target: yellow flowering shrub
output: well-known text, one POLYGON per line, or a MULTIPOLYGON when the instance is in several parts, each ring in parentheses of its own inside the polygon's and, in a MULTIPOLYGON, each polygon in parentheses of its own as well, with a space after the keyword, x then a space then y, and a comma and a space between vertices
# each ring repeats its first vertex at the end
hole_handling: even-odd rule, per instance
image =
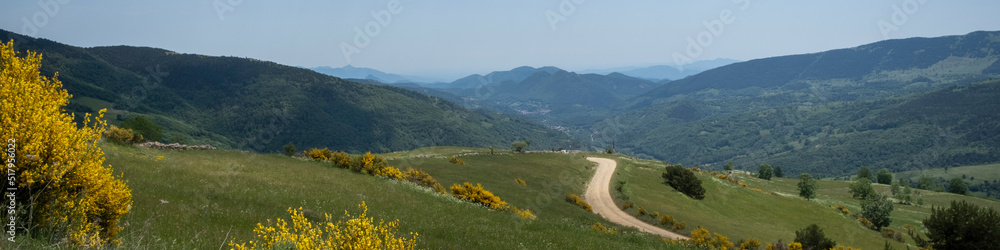
POLYGON ((588 211, 589 212, 593 212, 591 205, 588 204, 585 200, 581 199, 578 195, 570 193, 571 194, 567 194, 566 199, 566 201, 574 204, 588 211))
POLYGON ((486 206, 493 209, 503 209, 507 207, 507 203, 501 200, 502 199, 489 191, 484 189, 481 184, 477 183, 476 186, 466 182, 461 185, 455 184, 450 188, 453 195, 461 199, 463 199, 486 206))
POLYGON ((681 230, 686 228, 686 223, 684 222, 678 222, 673 225, 674 230, 681 230))
POLYGON ((793 243, 788 244, 788 249, 791 250, 803 250, 803 248, 802 244, 797 242, 793 242, 793 243))
POLYGON ((326 148, 320 149, 316 148, 312 148, 304 152, 304 155, 309 158, 319 161, 325 161, 330 160, 334 153, 330 149, 326 148))
POLYGON ((511 206, 511 210, 516 214, 525 219, 535 220, 538 218, 528 209, 523 209, 523 210, 513 206, 511 206))
POLYGON ((596 223, 592 225, 592 229, 602 232, 610 234, 615 234, 616 232, 616 230, 612 228, 607 227, 603 225, 600 222, 596 222, 596 223))
POLYGON ((331 215, 325 213, 325 222, 315 224, 307 219, 300 209, 296 210, 289 208, 292 223, 291 227, 281 218, 277 219, 274 225, 265 226, 258 223, 254 230, 256 234, 255 240, 243 243, 229 242, 230 247, 241 250, 262 248, 267 249, 275 248, 288 249, 415 249, 417 233, 410 233, 410 237, 397 236, 398 220, 389 222, 380 221, 376 224, 373 218, 367 216, 367 205, 363 202, 358 206, 362 211, 360 215, 354 216, 345 211, 345 220, 333 222, 331 215))
POLYGON ((516 177, 515 182, 524 186, 526 186, 526 182, 522 179, 521 178, 517 178, 516 177))
POLYGON ((421 186, 431 188, 440 193, 445 194, 447 193, 447 190, 439 183, 432 176, 425 172, 408 168, 403 174, 403 179, 421 186))
POLYGON ((128 129, 120 128, 114 125, 110 125, 107 130, 104 131, 103 136, 113 141, 124 144, 133 144, 142 141, 143 139, 142 135, 134 132, 132 129, 128 129))
POLYGON ((451 156, 449 159, 449 162, 454 164, 461 165, 465 165, 464 161, 463 161, 455 156, 451 156))
POLYGON ((351 163, 351 159, 349 155, 345 152, 337 151, 338 152, 333 152, 329 161, 332 162, 335 167, 346 169, 350 168, 351 163))
POLYGON ((660 221, 662 225, 672 224, 676 221, 675 220, 671 215, 663 215, 660 217, 660 221))
POLYGON ((752 238, 748 238, 739 242, 739 249, 742 250, 746 250, 757 249, 761 247, 761 245, 760 241, 752 238))
POLYGON ((63 108, 71 97, 58 79, 58 72, 52 78, 40 76, 41 55, 29 52, 23 57, 18 57, 12 42, 5 44, 0 43, 0 126, 0 138, 8 150, 0 158, 5 165, 4 169, 14 171, 16 189, 14 199, 18 207, 23 207, 28 214, 18 215, 16 224, 37 230, 48 231, 75 245, 95 247, 110 243, 119 243, 113 238, 123 228, 118 225, 120 218, 130 210, 132 201, 131 191, 125 183, 113 176, 111 168, 103 165, 104 154, 97 144, 104 130, 103 109, 92 119, 88 114, 84 120, 84 126, 78 128, 72 114, 64 113, 63 108))
POLYGON ((389 166, 382 168, 377 172, 377 176, 382 176, 390 178, 390 179, 399 180, 403 179, 403 175, 401 171, 394 167, 389 166))
POLYGON ((860 248, 856 248, 849 246, 846 247, 841 245, 837 245, 836 247, 830 249, 833 250, 861 250, 860 248))

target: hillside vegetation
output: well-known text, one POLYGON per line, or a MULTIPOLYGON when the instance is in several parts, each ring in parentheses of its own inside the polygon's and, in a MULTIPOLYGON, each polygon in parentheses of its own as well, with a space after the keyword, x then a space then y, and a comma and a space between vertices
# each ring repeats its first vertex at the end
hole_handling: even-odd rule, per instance
POLYGON ((122 46, 89 48, 78 48, 42 39, 27 38, 5 31, 0 31, 0 39, 15 39, 18 51, 31 50, 44 54, 42 74, 49 75, 59 72, 65 87, 74 97, 67 109, 79 114, 109 107, 109 116, 113 123, 141 113, 164 127, 164 141, 214 145, 218 147, 274 152, 290 141, 304 147, 331 147, 357 153, 368 151, 392 151, 439 145, 475 146, 480 147, 509 145, 512 141, 529 139, 544 147, 560 147, 568 141, 567 136, 532 121, 491 111, 472 111, 442 99, 391 86, 355 83, 303 69, 253 59, 182 54, 160 49, 122 46))
MULTIPOLYGON (((947 207, 952 200, 963 200, 979 206, 1000 210, 1000 203, 968 196, 920 190, 914 199, 922 199, 923 205, 910 205, 896 204, 891 216, 892 221, 888 229, 903 233, 903 243, 882 237, 881 233, 867 228, 853 218, 834 207, 840 205, 845 207, 852 214, 862 211, 859 200, 853 199, 848 191, 850 182, 822 180, 817 181, 816 199, 808 200, 798 197, 798 179, 774 177, 770 180, 759 179, 744 173, 738 173, 733 176, 748 187, 743 187, 703 171, 696 173, 706 190, 704 200, 690 198, 664 184, 660 175, 666 165, 660 162, 628 159, 624 157, 616 157, 619 166, 612 191, 617 193, 619 206, 633 205, 628 211, 633 215, 656 224, 660 220, 638 214, 637 207, 641 207, 648 213, 656 212, 672 216, 675 221, 687 223, 687 228, 703 227, 713 232, 717 232, 732 239, 753 238, 765 243, 780 240, 787 243, 795 239, 795 232, 813 224, 819 225, 827 236, 841 245, 859 247, 863 249, 882 249, 887 240, 896 249, 917 249, 914 241, 908 236, 904 225, 916 226, 921 232, 927 232, 921 222, 930 215, 931 207, 947 207)), ((874 184, 876 192, 889 194, 889 185, 874 184)))
MULTIPOLYGON (((334 167, 330 163, 283 156, 231 151, 180 151, 158 150, 102 143, 108 163, 130 186, 134 199, 132 210, 121 221, 125 228, 119 235, 125 248, 216 249, 232 240, 243 242, 252 239, 254 225, 278 218, 288 218, 288 208, 301 209, 310 221, 323 221, 324 212, 340 219, 345 211, 358 215, 357 204, 367 203, 368 216, 386 221, 399 220, 398 231, 404 234, 418 233, 417 247, 426 249, 461 248, 538 249, 577 246, 583 248, 682 249, 664 244, 656 237, 620 227, 563 200, 567 192, 582 193, 582 181, 591 178, 593 167, 579 155, 547 154, 504 154, 488 155, 488 149, 441 147, 389 154, 391 165, 403 168, 412 167, 426 171, 444 185, 466 182, 479 183, 511 205, 532 210, 538 220, 524 219, 513 213, 497 211, 411 184, 362 174, 334 167), (608 234, 590 228, 596 222, 616 228, 618 234, 608 234), (448 157, 456 155, 467 163, 463 166, 449 163, 448 157), (472 152, 487 154, 476 156, 461 156, 472 152), (521 178, 526 184, 516 183, 515 178, 521 178)), ((48 245, 37 241, 28 241, 16 246, 35 248, 48 245)))

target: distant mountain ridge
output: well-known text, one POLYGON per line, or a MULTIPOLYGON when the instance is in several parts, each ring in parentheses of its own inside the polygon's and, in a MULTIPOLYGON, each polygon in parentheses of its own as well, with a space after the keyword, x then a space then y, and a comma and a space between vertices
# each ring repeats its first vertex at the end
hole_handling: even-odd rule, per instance
POLYGON ((578 71, 580 73, 592 73, 604 75, 617 72, 628 76, 650 80, 676 80, 711 69, 735 63, 742 62, 738 60, 723 58, 718 58, 711 60, 697 61, 693 63, 679 66, 669 65, 656 65, 645 67, 625 67, 605 69, 594 69, 578 71))
POLYGON ((360 67, 354 67, 351 65, 347 65, 340 68, 334 68, 325 66, 310 68, 315 71, 321 73, 342 78, 370 79, 379 81, 385 83, 412 82, 412 81, 403 76, 395 74, 387 73, 375 69, 360 67))
POLYGON ((994 95, 979 92, 994 91, 1000 78, 1000 32, 980 31, 958 36, 888 40, 855 47, 808 54, 773 57, 732 64, 667 83, 621 104, 623 111, 595 124, 590 130, 602 135, 593 139, 590 147, 597 149, 610 146, 614 139, 620 152, 690 164, 722 164, 730 160, 744 166, 755 166, 762 163, 783 164, 787 173, 807 172, 842 175, 861 165, 899 170, 955 164, 968 164, 1000 161, 1000 152, 981 145, 989 145, 998 139, 994 133, 1000 125, 989 113, 999 109, 994 95), (962 94, 947 94, 964 89, 962 94), (889 110, 923 110, 917 112, 889 110))
POLYGON ((393 86, 357 83, 299 68, 253 59, 183 54, 156 48, 121 46, 86 48, 74 47, 42 39, 35 39, 0 30, 0 39, 18 41, 15 48, 20 51, 30 50, 43 54, 42 75, 51 76, 57 71, 65 87, 73 97, 67 111, 76 113, 91 112, 101 108, 109 108, 107 119, 114 123, 127 116, 144 115, 164 127, 164 138, 170 142, 206 143, 222 148, 246 149, 267 152, 276 152, 291 141, 300 148, 323 147, 351 152, 405 150, 434 145, 448 146, 503 147, 514 141, 529 139, 539 148, 562 147, 568 144, 569 138, 564 134, 527 119, 484 110, 471 111, 449 101, 393 86))

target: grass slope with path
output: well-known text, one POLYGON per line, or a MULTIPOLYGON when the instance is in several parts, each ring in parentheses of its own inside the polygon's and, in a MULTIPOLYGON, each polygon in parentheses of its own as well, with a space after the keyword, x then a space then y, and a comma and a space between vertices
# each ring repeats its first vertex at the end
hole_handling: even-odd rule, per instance
MULTIPOLYGON (((689 231, 699 226, 735 239, 751 237, 766 242, 774 242, 780 239, 787 243, 795 239, 795 232, 811 224, 819 224, 827 236, 840 244, 869 249, 883 249, 886 239, 877 232, 864 227, 849 216, 842 214, 830 206, 845 205, 852 213, 861 212, 860 203, 848 193, 850 182, 818 180, 817 199, 808 201, 798 197, 797 179, 783 178, 773 178, 769 181, 737 174, 738 178, 751 188, 760 188, 763 192, 740 187, 705 173, 696 174, 706 190, 705 200, 694 200, 664 184, 661 175, 664 171, 665 163, 617 157, 618 169, 612 182, 615 186, 625 181, 623 192, 614 191, 620 208, 625 196, 637 206, 643 206, 648 212, 656 211, 674 216, 677 220, 686 222, 689 231)), ((921 221, 929 216, 931 207, 947 207, 952 200, 965 200, 977 205, 1000 210, 1000 203, 973 197, 919 190, 914 199, 924 199, 924 206, 895 204, 890 228, 905 233, 904 224, 914 225, 925 231, 921 221)), ((889 194, 889 185, 873 184, 877 192, 889 194)), ((906 249, 907 245, 889 240, 894 249, 906 249)), ((907 236, 903 236, 910 249, 916 249, 914 242, 907 236)), ((635 216, 636 207, 628 211, 635 216)))
MULTIPOLYGON (((593 174, 593 165, 578 154, 511 154, 459 156, 467 165, 461 166, 447 162, 450 156, 490 150, 449 147, 439 147, 389 154, 391 164, 403 169, 411 167, 429 172, 444 186, 464 182, 481 183, 487 189, 515 206, 529 209, 539 217, 534 221, 521 218, 513 213, 492 210, 409 184, 333 168, 329 164, 277 155, 232 151, 175 151, 140 148, 100 143, 116 176, 121 175, 132 190, 134 202, 131 210, 120 223, 126 228, 119 234, 123 242, 119 249, 221 249, 231 240, 242 242, 252 239, 254 225, 278 218, 289 219, 288 208, 303 208, 310 221, 321 221, 325 212, 337 219, 343 218, 344 212, 359 213, 357 204, 367 203, 369 216, 387 221, 398 220, 400 234, 419 233, 418 248, 425 249, 684 249, 660 242, 660 237, 617 226, 619 234, 607 234, 590 228, 595 222, 614 224, 563 200, 567 192, 583 193, 586 180, 593 174), (515 178, 524 179, 527 185, 516 183, 515 178)), ((0 242, 0 249, 48 249, 59 246, 19 234, 17 243, 0 242)))

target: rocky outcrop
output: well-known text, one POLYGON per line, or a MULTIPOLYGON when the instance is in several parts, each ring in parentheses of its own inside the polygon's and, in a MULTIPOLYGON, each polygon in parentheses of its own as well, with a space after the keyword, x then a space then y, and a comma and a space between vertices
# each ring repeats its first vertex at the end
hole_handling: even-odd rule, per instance
POLYGON ((179 150, 215 150, 216 148, 208 144, 191 146, 177 143, 165 144, 158 142, 144 142, 146 143, 136 144, 141 147, 158 149, 179 150))

